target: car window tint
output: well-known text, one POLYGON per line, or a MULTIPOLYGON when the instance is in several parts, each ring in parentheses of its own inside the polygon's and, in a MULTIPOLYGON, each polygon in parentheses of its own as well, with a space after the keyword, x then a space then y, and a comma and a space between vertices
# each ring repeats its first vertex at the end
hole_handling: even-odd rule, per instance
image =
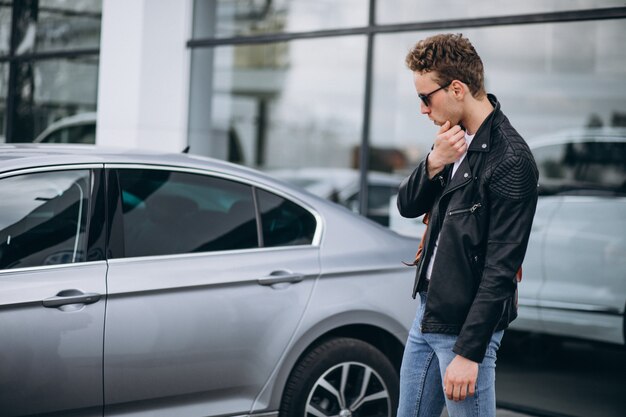
POLYGON ((540 191, 541 195, 560 194, 589 195, 626 195, 626 143, 612 142, 581 142, 579 143, 569 143, 545 146, 533 150, 538 168, 540 172, 540 191))
POLYGON ((159 170, 130 170, 119 170, 119 177, 122 199, 125 251, 127 257, 162 255, 253 248, 258 246, 256 219, 251 187, 232 181, 203 175, 159 170))
POLYGON ((58 171, 20 175, 0 180, 0 199, 2 206, 0 213, 0 269, 5 269, 51 265, 81 262, 85 260, 87 218, 91 179, 90 170, 76 170, 74 171, 58 171))
POLYGON ((315 217, 305 209, 290 201, 269 192, 262 190, 257 190, 258 199, 261 216, 264 246, 269 247, 296 245, 306 245, 311 244, 314 236, 316 225, 315 217))

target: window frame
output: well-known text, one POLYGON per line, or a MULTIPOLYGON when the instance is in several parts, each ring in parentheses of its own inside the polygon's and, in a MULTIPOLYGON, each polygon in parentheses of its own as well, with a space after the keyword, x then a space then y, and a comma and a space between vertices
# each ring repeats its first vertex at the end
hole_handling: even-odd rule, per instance
POLYGON ((106 248, 106 238, 108 226, 106 219, 106 210, 99 210, 95 203, 99 199, 103 199, 106 195, 103 176, 104 164, 86 163, 84 164, 72 164, 47 166, 18 169, 0 173, 0 181, 17 176, 50 172, 67 171, 74 171, 85 170, 90 172, 91 178, 91 185, 88 198, 87 217, 85 225, 86 230, 85 235, 85 242, 86 254, 92 253, 97 253, 101 254, 100 259, 87 260, 80 262, 68 263, 53 265, 43 265, 18 268, 4 269, 0 269, 0 274, 9 274, 26 271, 54 269, 59 268, 81 267, 85 265, 101 262, 106 262, 105 258, 106 248), (94 229, 94 226, 98 221, 103 223, 103 232, 92 241, 94 229))
POLYGON ((116 246, 110 245, 107 251, 107 261, 112 262, 125 262, 134 260, 156 258, 162 259, 169 258, 211 256, 227 253, 258 251, 295 250, 307 249, 313 247, 320 247, 323 231, 323 218, 310 204, 283 190, 253 179, 215 170, 164 164, 136 163, 113 163, 104 165, 107 173, 109 212, 108 216, 111 222, 110 242, 117 242, 116 246), (123 169, 139 169, 172 171, 180 173, 200 175, 232 181, 251 187, 255 210, 255 215, 259 240, 259 247, 253 248, 221 250, 202 252, 127 257, 123 243, 124 239, 123 221, 121 214, 121 194, 119 186, 119 179, 117 173, 123 169), (262 246, 263 242, 262 231, 259 230, 261 223, 257 194, 259 189, 283 198, 304 209, 315 218, 315 232, 311 244, 305 245, 293 245, 268 247, 262 246))

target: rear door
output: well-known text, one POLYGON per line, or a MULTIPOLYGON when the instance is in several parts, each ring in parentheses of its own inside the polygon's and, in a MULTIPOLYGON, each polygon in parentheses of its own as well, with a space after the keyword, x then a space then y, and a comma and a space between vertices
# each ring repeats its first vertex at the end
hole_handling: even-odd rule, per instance
POLYGON ((107 310, 104 366, 106 415, 133 415, 148 411, 152 415, 173 416, 244 414, 248 412, 282 355, 306 307, 315 279, 319 273, 318 246, 313 244, 317 220, 309 211, 279 196, 234 179, 191 171, 118 166, 111 176, 113 184, 118 178, 121 197, 120 212, 115 221, 120 228, 124 250, 111 260, 108 276, 109 301, 107 310))
POLYGON ((103 403, 102 387, 102 358, 106 264, 104 260, 104 192, 97 167, 83 166, 79 167, 60 167, 7 174, 0 177, 0 415, 5 416, 34 415, 101 416, 103 403))

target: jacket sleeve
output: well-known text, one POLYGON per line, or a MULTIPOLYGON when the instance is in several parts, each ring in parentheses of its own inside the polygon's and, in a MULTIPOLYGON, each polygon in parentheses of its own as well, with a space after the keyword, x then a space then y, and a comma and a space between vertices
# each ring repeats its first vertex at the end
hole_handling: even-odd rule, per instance
POLYGON ((537 202, 537 186, 538 174, 535 163, 530 154, 506 158, 494 169, 489 186, 489 219, 484 269, 477 293, 453 350, 456 353, 476 362, 482 362, 492 335, 496 328, 503 314, 506 300, 512 297, 516 289, 516 273, 521 265, 525 255, 537 202))
POLYGON ((397 206, 400 213, 403 217, 414 218, 426 213, 431 209, 438 193, 442 191, 445 185, 444 175, 445 169, 436 175, 432 179, 428 179, 427 166, 428 155, 418 166, 409 177, 405 178, 400 185, 397 201, 397 206))

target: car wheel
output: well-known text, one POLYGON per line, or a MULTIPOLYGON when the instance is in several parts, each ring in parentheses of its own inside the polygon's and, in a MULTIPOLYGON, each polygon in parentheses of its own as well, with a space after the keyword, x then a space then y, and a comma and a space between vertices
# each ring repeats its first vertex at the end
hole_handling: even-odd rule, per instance
POLYGON ((322 417, 331 416, 346 417, 395 416, 397 406, 399 387, 399 377, 389 359, 380 351, 368 343, 353 338, 336 338, 324 342, 306 354, 293 370, 287 383, 280 410, 280 417, 322 417))

